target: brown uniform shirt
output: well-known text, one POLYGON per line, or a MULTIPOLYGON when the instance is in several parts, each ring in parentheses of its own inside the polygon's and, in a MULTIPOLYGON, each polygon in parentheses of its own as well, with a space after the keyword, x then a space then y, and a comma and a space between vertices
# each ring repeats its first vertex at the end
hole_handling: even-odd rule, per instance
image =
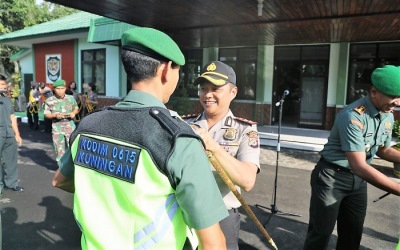
MULTIPOLYGON (((254 163, 260 169, 259 157, 260 155, 260 146, 258 133, 256 123, 240 118, 235 117, 230 110, 225 117, 215 124, 212 128, 208 128, 204 113, 194 116, 181 117, 189 124, 195 124, 203 128, 208 130, 216 142, 234 157, 239 160, 242 161, 254 163)), ((226 206, 228 210, 232 208, 240 207, 240 203, 226 185, 212 166, 211 166, 217 183, 226 206)), ((240 188, 236 186, 237 189, 240 193, 240 188)))

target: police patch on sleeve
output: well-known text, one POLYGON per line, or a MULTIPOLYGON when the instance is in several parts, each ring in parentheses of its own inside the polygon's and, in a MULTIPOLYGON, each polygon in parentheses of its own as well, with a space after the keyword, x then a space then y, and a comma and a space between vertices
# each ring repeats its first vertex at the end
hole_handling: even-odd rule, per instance
POLYGON ((140 149, 112 143, 86 136, 81 136, 78 144, 77 153, 74 160, 74 164, 90 169, 105 175, 131 183, 135 183, 135 176, 141 151, 140 149))
POLYGON ((247 133, 248 139, 248 145, 254 148, 260 147, 259 146, 259 140, 258 133, 255 131, 251 131, 247 133))

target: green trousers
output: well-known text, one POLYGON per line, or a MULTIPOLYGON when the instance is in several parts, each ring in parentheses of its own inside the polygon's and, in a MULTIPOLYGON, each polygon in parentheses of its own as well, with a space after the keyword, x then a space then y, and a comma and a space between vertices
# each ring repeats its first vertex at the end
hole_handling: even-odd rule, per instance
POLYGON ((362 235, 364 220, 366 215, 367 203, 367 182, 351 172, 333 166, 325 162, 319 161, 312 173, 310 182, 312 190, 310 205, 310 216, 307 236, 305 242, 304 249, 326 249, 331 235, 337 221, 337 229, 338 235, 336 249, 359 249, 362 235))
POLYGON ((14 137, 0 137, 0 164, 1 168, 0 175, 0 191, 3 191, 4 185, 9 188, 15 188, 18 184, 17 158, 18 154, 18 148, 17 143, 14 137))

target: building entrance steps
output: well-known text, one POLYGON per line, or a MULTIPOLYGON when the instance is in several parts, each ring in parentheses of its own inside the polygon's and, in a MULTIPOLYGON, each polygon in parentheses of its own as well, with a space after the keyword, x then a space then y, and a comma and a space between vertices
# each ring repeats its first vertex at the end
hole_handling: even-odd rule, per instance
MULTIPOLYGON (((320 151, 323 147, 326 142, 329 135, 330 131, 313 129, 298 128, 288 127, 281 127, 280 142, 281 148, 286 148, 302 150, 309 151, 320 151)), ((269 146, 276 147, 278 138, 278 126, 258 126, 258 128, 260 139, 260 144, 263 146, 269 146)))

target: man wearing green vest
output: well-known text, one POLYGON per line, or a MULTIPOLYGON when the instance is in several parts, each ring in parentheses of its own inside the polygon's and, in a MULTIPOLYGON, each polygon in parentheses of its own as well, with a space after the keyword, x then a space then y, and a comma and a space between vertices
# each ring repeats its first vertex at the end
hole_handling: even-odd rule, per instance
POLYGON ((179 69, 185 62, 184 56, 175 42, 167 35, 154 29, 137 27, 124 32, 121 40, 122 48, 121 59, 128 77, 132 84, 132 89, 123 101, 114 106, 98 111, 83 119, 71 137, 71 146, 60 160, 60 167, 53 178, 53 185, 74 193, 74 215, 82 231, 81 249, 186 249, 195 248, 197 239, 200 249, 226 249, 224 236, 218 223, 228 215, 211 170, 200 139, 187 124, 180 119, 175 112, 167 110, 165 106, 176 87, 179 77, 179 69), (197 237, 192 237, 190 228, 195 230, 197 237), (193 239, 190 244, 188 238, 193 239))
POLYGON ((378 68, 371 75, 372 84, 369 95, 358 100, 345 107, 337 116, 326 145, 321 152, 321 157, 311 175, 311 187, 310 216, 308 232, 305 242, 304 249, 326 249, 337 220, 337 229, 338 235, 336 249, 359 249, 362 236, 364 220, 366 215, 367 203, 367 182, 381 189, 398 196, 400 195, 400 184, 386 176, 370 165, 375 155, 392 162, 400 162, 400 152, 391 147, 392 131, 394 120, 393 114, 394 108, 400 104, 400 68, 388 64, 384 67, 378 68))

